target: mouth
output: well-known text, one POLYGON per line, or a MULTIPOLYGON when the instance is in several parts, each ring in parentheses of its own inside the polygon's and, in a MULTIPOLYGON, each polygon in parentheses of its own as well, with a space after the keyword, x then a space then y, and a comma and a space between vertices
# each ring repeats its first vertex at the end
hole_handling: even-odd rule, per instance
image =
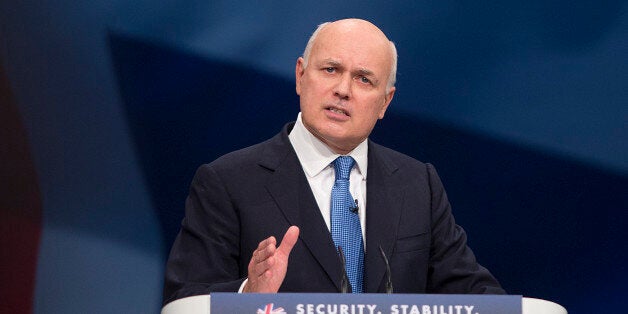
POLYGON ((329 107, 325 110, 328 110, 336 114, 347 116, 350 116, 349 113, 342 109, 335 107, 329 107))

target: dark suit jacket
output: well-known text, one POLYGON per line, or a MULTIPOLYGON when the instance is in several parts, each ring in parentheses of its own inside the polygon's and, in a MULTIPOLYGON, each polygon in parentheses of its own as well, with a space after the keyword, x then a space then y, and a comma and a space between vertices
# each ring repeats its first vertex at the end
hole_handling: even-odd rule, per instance
MULTIPOLYGON (((164 293, 164 304, 179 298, 219 291, 237 291, 247 274, 247 267, 253 252, 260 241, 272 235, 279 241, 290 225, 300 227, 300 236, 290 255, 287 274, 279 292, 339 292, 342 268, 331 235, 324 221, 295 152, 287 137, 294 124, 288 124, 278 135, 264 142, 226 155, 199 168, 192 182, 181 230, 172 248, 167 265, 164 293)), ((466 234, 455 222, 442 184, 434 167, 369 141, 366 216, 365 292, 384 292, 385 265, 377 247, 381 245, 390 261, 395 293, 504 293, 499 284, 486 269, 478 265, 472 251, 466 246, 466 234)))

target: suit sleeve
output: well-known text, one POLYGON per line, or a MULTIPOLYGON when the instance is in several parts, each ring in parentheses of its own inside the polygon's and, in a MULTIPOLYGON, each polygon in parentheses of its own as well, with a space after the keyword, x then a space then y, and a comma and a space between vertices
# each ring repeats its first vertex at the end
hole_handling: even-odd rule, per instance
POLYGON ((428 276, 428 284, 427 291, 435 293, 445 293, 449 294, 462 293, 487 294, 504 294, 505 292, 497 281, 487 269, 478 264, 472 251, 467 245, 466 235, 463 229, 455 223, 450 204, 448 200, 441 181, 432 165, 427 163, 431 197, 431 209, 432 215, 431 220, 432 238, 428 276))
POLYGON ((190 187, 189 195, 186 201, 185 214, 180 231, 172 247, 167 264, 164 287, 163 304, 189 296, 207 294, 214 291, 237 292, 244 279, 240 270, 239 225, 238 215, 230 199, 227 188, 215 170, 209 165, 203 165, 197 170, 190 187))

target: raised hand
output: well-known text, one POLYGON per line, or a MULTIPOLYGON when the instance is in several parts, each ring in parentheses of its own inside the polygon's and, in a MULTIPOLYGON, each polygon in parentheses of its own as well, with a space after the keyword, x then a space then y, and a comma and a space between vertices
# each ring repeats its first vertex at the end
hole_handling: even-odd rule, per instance
POLYGON ((289 255, 292 249, 297 241, 299 233, 299 228, 295 226, 291 226, 285 234, 279 247, 276 246, 276 240, 274 236, 268 238, 259 243, 258 247, 254 252, 248 267, 248 281, 243 289, 243 292, 272 293, 276 293, 281 285, 286 275, 289 255))

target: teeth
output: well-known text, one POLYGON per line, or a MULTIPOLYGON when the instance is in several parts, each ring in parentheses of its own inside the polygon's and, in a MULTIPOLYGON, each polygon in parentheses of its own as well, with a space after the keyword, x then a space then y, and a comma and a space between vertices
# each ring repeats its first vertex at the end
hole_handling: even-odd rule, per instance
POLYGON ((332 108, 329 109, 329 110, 336 113, 341 114, 345 114, 346 116, 346 114, 343 110, 332 108))

